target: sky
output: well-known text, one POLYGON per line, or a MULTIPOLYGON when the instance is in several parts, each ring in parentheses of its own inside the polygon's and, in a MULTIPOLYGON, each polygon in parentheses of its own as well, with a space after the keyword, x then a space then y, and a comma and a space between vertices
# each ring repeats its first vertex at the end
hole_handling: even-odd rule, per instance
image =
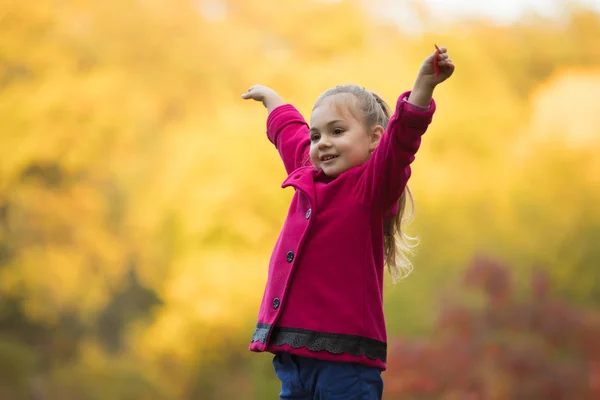
MULTIPOLYGON (((453 19, 466 16, 480 16, 489 17, 500 23, 510 23, 529 11, 533 11, 544 16, 559 17, 567 4, 580 4, 595 9, 600 13, 600 0, 577 0, 573 1, 563 0, 412 0, 418 4, 427 4, 436 18, 447 19, 453 19)), ((406 22, 407 15, 406 8, 407 1, 385 0, 381 11, 383 15, 401 23, 406 22)))
MULTIPOLYGON (((516 19, 524 12, 528 10, 533 10, 545 15, 554 15, 561 10, 561 6, 569 2, 557 0, 456 0, 422 0, 441 13, 446 14, 480 15, 489 16, 502 21, 507 21, 516 19)), ((578 3, 596 8, 600 11, 600 0, 578 0, 578 3)))

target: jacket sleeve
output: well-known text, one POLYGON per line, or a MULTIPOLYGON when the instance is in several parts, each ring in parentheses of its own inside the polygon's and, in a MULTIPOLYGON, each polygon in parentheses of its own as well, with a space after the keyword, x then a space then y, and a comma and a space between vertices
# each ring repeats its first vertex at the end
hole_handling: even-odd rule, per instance
POLYGON ((405 188, 411 173, 410 164, 414 161, 416 153, 421 143, 421 137, 425 132, 431 122, 436 106, 433 100, 427 109, 416 107, 405 101, 411 92, 407 92, 399 97, 394 113, 378 145, 364 169, 355 188, 355 192, 360 202, 368 206, 374 206, 385 212, 394 206, 405 188))
POLYGON ((267 120, 267 135, 269 139, 276 147, 281 157, 288 175, 298 168, 306 165, 309 161, 309 151, 310 143, 309 126, 302 116, 294 106, 287 104, 278 107, 271 112, 267 120))

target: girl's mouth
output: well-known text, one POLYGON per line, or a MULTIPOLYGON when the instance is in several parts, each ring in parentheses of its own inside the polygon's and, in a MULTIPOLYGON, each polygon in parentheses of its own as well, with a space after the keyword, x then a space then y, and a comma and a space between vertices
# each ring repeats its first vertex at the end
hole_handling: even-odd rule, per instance
POLYGON ((321 162, 325 162, 330 161, 334 159, 338 158, 338 156, 331 155, 321 156, 321 162))

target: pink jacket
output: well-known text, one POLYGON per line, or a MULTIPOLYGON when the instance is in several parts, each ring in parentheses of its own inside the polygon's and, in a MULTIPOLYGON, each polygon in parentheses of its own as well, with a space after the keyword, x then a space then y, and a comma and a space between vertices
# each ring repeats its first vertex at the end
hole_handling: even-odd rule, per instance
POLYGON ((278 150, 289 175, 281 187, 293 186, 295 192, 288 214, 270 260, 267 283, 258 317, 258 321, 250 346, 250 351, 289 352, 296 355, 334 361, 356 362, 386 370, 387 337, 383 309, 384 241, 383 226, 384 216, 396 204, 411 174, 410 164, 414 159, 423 135, 431 121, 435 108, 434 100, 426 111, 420 111, 406 102, 408 91, 398 99, 395 112, 377 148, 367 163, 351 169, 332 179, 307 164, 310 143, 308 126, 301 114, 291 105, 283 105, 272 111, 267 120, 267 136, 278 150))

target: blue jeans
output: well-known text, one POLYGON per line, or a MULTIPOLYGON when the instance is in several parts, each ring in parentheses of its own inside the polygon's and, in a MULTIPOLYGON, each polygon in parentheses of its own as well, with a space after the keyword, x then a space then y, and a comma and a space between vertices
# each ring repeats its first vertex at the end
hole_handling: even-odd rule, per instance
POLYGON ((381 400, 383 391, 383 382, 379 368, 365 366, 357 363, 333 362, 292 355, 286 352, 276 353, 273 362, 276 376, 282 381, 282 389, 280 395, 280 400, 381 400))

